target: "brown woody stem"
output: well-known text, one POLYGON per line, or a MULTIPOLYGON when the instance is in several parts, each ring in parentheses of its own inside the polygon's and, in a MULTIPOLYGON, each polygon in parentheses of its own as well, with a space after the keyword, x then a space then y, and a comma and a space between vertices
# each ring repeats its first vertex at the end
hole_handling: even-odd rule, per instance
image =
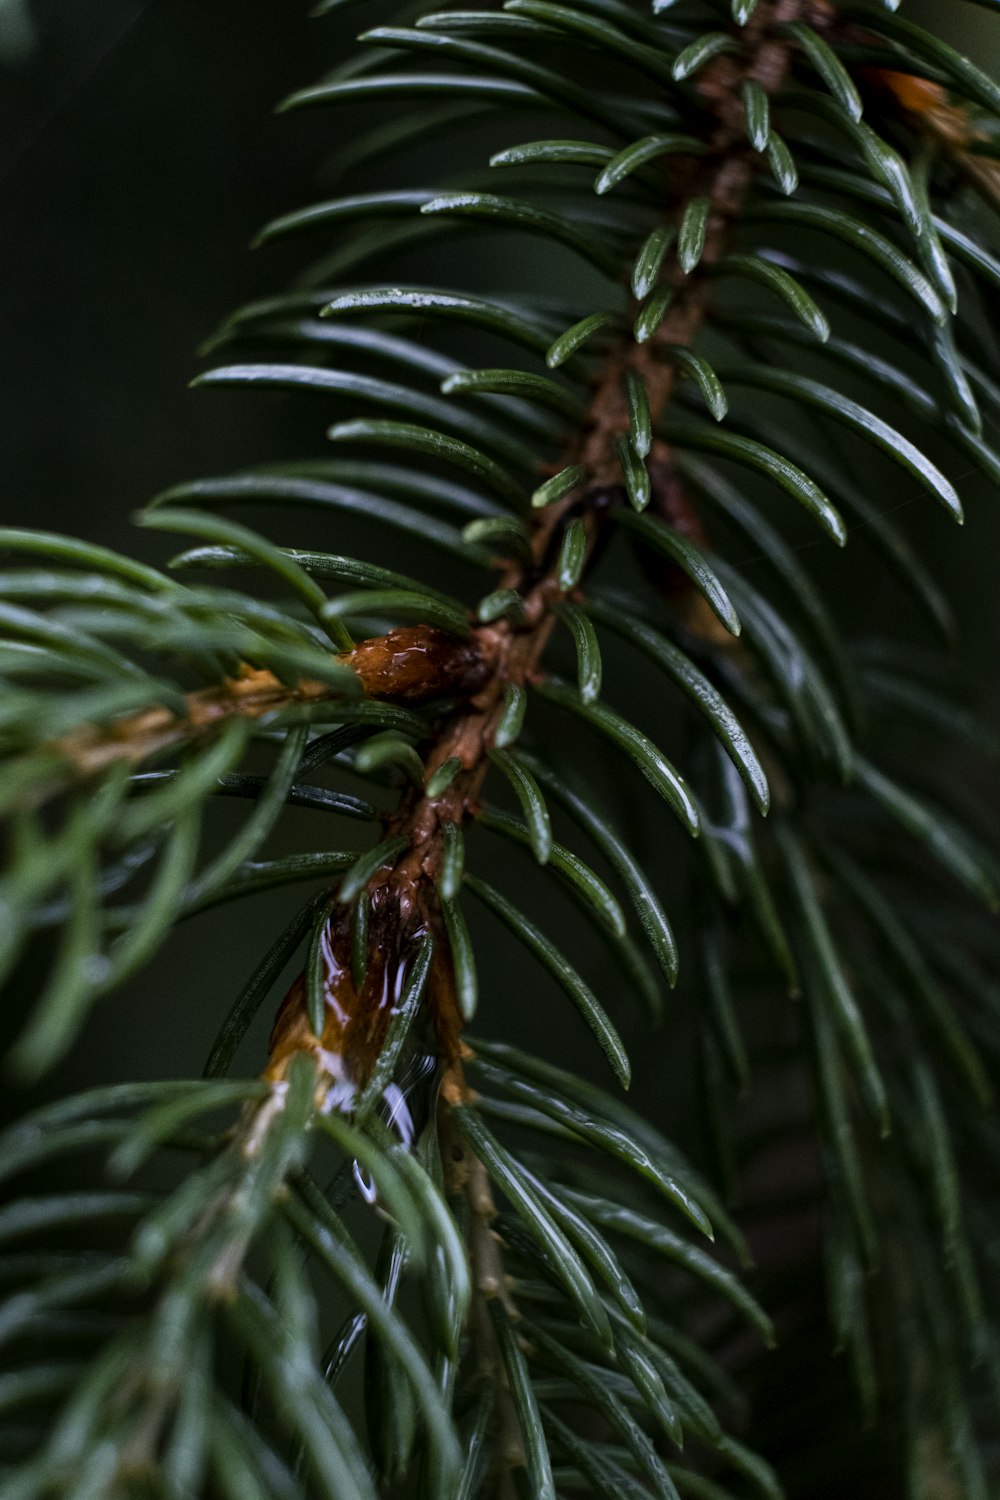
MULTIPOLYGON (((531 559, 508 564, 501 584, 521 596, 523 617, 475 627, 464 640, 425 626, 403 627, 359 644, 337 659, 353 668, 367 697, 413 705, 448 699, 451 705, 425 758, 428 778, 447 761, 456 760, 462 768, 442 793, 429 797, 422 786, 411 788, 385 820, 386 837, 406 839, 403 853, 371 878, 368 889, 375 920, 371 939, 402 955, 418 929, 443 936, 436 889, 445 825, 462 823, 475 815, 508 685, 529 686, 538 679, 563 593, 556 562, 561 536, 570 519, 582 517, 586 533, 585 571, 593 562, 608 532, 608 510, 625 499, 616 444, 630 429, 624 377, 635 374, 645 388, 655 431, 673 394, 676 372, 669 349, 691 346, 709 309, 712 272, 725 251, 762 160, 747 141, 741 83, 753 78, 771 93, 781 85, 791 47, 779 28, 825 0, 763 0, 740 34, 742 54, 715 57, 697 77, 698 134, 709 145, 706 155, 672 159, 668 217, 680 221, 686 205, 696 198, 708 201, 706 238, 700 264, 688 274, 673 255, 661 272, 674 297, 656 334, 641 344, 629 335, 617 341, 592 382, 585 421, 566 446, 565 462, 583 467, 585 480, 561 501, 531 516, 531 559)), ((235 679, 189 695, 182 714, 158 707, 99 728, 83 727, 51 747, 64 763, 47 792, 100 772, 117 761, 138 764, 174 746, 211 733, 232 716, 255 719, 283 708, 321 704, 336 695, 324 682, 301 681, 292 688, 267 671, 247 669, 235 679)), ((458 1100, 467 1092, 461 1073, 461 1021, 443 975, 448 962, 435 961, 430 1008, 446 1073, 445 1095, 458 1100)), ((657 438, 649 459, 654 506, 680 529, 699 529, 677 478, 669 446, 657 438)), ((280 1029, 282 1063, 295 1048, 321 1045, 304 1021, 302 987, 286 1000, 280 1029)), ((687 625, 708 635, 718 629, 700 596, 686 590, 687 625)), ((359 1026, 376 1047, 380 1027, 359 1026)), ((356 997, 359 1012, 370 1000, 366 984, 356 997)))
MULTIPOLYGON (((211 734, 231 718, 257 719, 281 709, 315 705, 340 696, 326 682, 301 680, 291 687, 269 671, 245 667, 238 677, 187 695, 183 713, 157 707, 98 726, 85 725, 47 747, 61 764, 42 795, 52 795, 74 783, 100 774, 119 761, 138 765, 165 751, 211 734)), ((361 642, 335 659, 355 672, 364 695, 376 700, 415 705, 445 697, 469 695, 482 687, 490 673, 489 641, 476 636, 462 639, 423 625, 390 630, 386 635, 361 642)))
MULTIPOLYGON (((742 33, 745 46, 743 59, 722 55, 703 69, 698 86, 701 104, 715 119, 708 156, 674 161, 678 184, 672 214, 679 219, 687 202, 696 197, 706 197, 710 205, 704 253, 696 271, 686 275, 675 258, 663 272, 675 296, 661 329, 644 344, 626 337, 609 354, 593 383, 585 423, 567 447, 566 463, 582 465, 587 476, 578 489, 532 518, 532 561, 511 563, 501 584, 520 593, 523 603, 523 622, 502 619, 475 635, 491 662, 489 675, 477 694, 459 706, 445 722, 426 760, 429 774, 454 757, 463 768, 440 797, 431 798, 415 787, 386 819, 386 834, 406 836, 408 847, 391 868, 377 874, 371 888, 388 892, 404 923, 413 922, 440 872, 443 824, 461 823, 475 814, 503 704, 504 684, 528 686, 540 676, 542 656, 556 623, 555 607, 565 597, 555 577, 559 536, 570 518, 581 515, 587 528, 587 566, 592 562, 606 526, 608 503, 621 503, 622 485, 615 443, 630 427, 623 377, 630 370, 644 380, 655 430, 670 399, 676 373, 665 352, 671 345, 691 346, 709 307, 711 268, 720 260, 762 160, 747 143, 741 82, 752 77, 771 93, 782 83, 790 47, 776 28, 802 14, 801 0, 772 0, 761 4, 742 33)), ((650 469, 662 476, 660 504, 670 506, 671 451, 663 441, 655 442, 650 469)), ((443 1059, 454 1063, 453 1049, 443 1059)))
MULTIPOLYGON (((586 478, 576 491, 533 517, 531 561, 509 564, 501 585, 520 594, 524 617, 516 623, 506 618, 473 634, 488 668, 477 691, 459 703, 443 724, 426 759, 428 776, 454 758, 462 769, 439 796, 430 797, 419 787, 408 792, 385 821, 386 836, 406 838, 404 852, 371 879, 368 894, 382 922, 396 923, 397 939, 427 925, 440 932, 436 883, 442 866, 445 824, 461 824, 475 814, 503 706, 504 685, 529 686, 541 674, 543 654, 556 623, 555 607, 563 598, 555 564, 560 536, 570 518, 583 517, 587 539, 586 567, 593 562, 605 532, 608 506, 623 499, 616 441, 630 429, 624 386, 626 372, 634 372, 644 382, 655 429, 672 395, 675 372, 667 354, 668 345, 691 346, 709 308, 709 275, 723 254, 761 161, 747 143, 740 82, 751 76, 771 92, 779 86, 787 65, 788 47, 775 28, 801 14, 800 0, 764 0, 743 33, 746 49, 742 63, 722 56, 706 68, 698 85, 702 103, 715 120, 709 156, 679 164, 674 216, 694 197, 708 198, 709 214, 702 264, 687 276, 675 259, 664 273, 675 294, 664 324, 647 343, 624 339, 611 351, 593 384, 584 425, 567 447, 566 463, 582 465, 586 478)), ((484 1167, 465 1152, 462 1181, 450 1185, 467 1196, 470 1212, 469 1243, 475 1294, 470 1326, 481 1376, 494 1380, 494 1493, 502 1500, 513 1494, 512 1472, 524 1464, 523 1444, 487 1305, 492 1297, 510 1298, 501 1245, 493 1228, 495 1209, 484 1167)), ((447 971, 431 988, 430 1005, 443 1072, 441 1109, 472 1097, 462 1067, 461 1023, 447 971)), ((677 497, 669 447, 658 440, 651 456, 651 472, 659 481, 659 505, 676 522, 677 497)))

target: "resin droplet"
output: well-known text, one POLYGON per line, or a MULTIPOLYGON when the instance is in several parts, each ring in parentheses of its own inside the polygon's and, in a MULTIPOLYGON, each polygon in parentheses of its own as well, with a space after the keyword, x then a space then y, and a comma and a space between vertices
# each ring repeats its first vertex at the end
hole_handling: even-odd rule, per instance
MULTIPOLYGON (((400 1005, 418 943, 425 934, 422 926, 406 928, 392 892, 383 887, 373 891, 369 916, 367 963, 360 989, 353 981, 351 963, 351 914, 348 908, 337 908, 328 921, 321 940, 324 1010, 324 1022, 320 1036, 313 1032, 307 1011, 304 975, 296 979, 286 995, 275 1020, 270 1041, 267 1077, 273 1082, 285 1077, 291 1057, 305 1051, 314 1054, 325 1076, 324 1109, 350 1113, 358 1091, 367 1080, 385 1042, 389 1026, 400 1005)), ((407 1145, 426 1121, 427 1107, 415 1102, 413 1095, 428 1090, 428 1076, 437 1070, 433 1049, 420 1043, 424 1027, 418 1022, 411 1038, 416 1047, 383 1098, 387 1119, 407 1145)))

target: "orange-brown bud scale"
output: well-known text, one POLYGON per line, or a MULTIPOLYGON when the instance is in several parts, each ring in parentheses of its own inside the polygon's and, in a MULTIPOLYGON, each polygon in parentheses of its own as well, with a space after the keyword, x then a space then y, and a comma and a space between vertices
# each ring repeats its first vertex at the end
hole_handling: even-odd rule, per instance
POLYGON ((340 659, 356 672, 367 696, 403 703, 418 703, 449 695, 469 696, 477 692, 488 680, 491 672, 490 637, 488 632, 477 632, 468 640, 462 640, 439 629, 418 625, 395 629, 383 636, 360 642, 340 659))

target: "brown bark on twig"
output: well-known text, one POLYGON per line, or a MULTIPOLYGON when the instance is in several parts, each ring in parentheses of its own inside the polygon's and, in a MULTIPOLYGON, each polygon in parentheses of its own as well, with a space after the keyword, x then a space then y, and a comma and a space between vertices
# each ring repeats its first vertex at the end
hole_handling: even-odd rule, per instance
MULTIPOLYGON (((582 516, 587 530, 587 564, 592 562, 604 538, 608 506, 623 498, 615 443, 630 428, 623 379, 629 369, 644 379, 655 429, 671 397, 675 375, 665 347, 692 344, 709 306, 709 276, 724 252, 760 162, 746 143, 740 81, 750 75, 771 91, 780 84, 787 62, 787 45, 769 28, 800 14, 799 0, 777 0, 759 5, 754 25, 745 30, 748 52, 742 65, 725 56, 706 69, 701 84, 702 101, 715 117, 711 157, 680 164, 681 188, 671 209, 678 218, 691 197, 708 197, 710 210, 702 264, 687 277, 675 261, 665 270, 675 297, 661 330, 644 345, 625 338, 610 352, 593 385, 585 424, 567 446, 566 462, 582 464, 587 476, 577 491, 533 517, 531 560, 510 564, 501 583, 522 596, 523 621, 500 620, 474 636, 490 666, 476 692, 459 703, 442 726, 426 758, 428 777, 448 760, 457 759, 462 769, 440 796, 430 797, 420 788, 410 790, 384 822, 387 836, 405 836, 405 851, 368 883, 373 911, 395 928, 395 949, 422 925, 437 922, 435 883, 440 872, 445 824, 465 822, 476 811, 502 709, 504 684, 529 685, 542 670, 542 657, 556 622, 554 607, 561 599, 556 562, 559 538, 570 517, 582 516)), ((470 1248, 475 1296, 469 1323, 480 1377, 495 1383, 493 1492, 497 1500, 514 1500, 513 1472, 525 1463, 523 1440, 489 1312, 489 1299, 499 1297, 511 1306, 501 1244, 493 1227, 495 1207, 484 1167, 459 1146, 454 1161, 445 1160, 452 1190, 466 1194, 470 1213, 470 1248)), ((464 1079, 460 1020, 447 965, 431 975, 428 1011, 435 1027, 442 1074, 443 1144, 448 1145, 447 1106, 473 1097, 464 1079)), ((681 530, 697 533, 700 524, 678 483, 667 444, 656 442, 649 463, 658 509, 681 530)), ((292 1033, 295 1045, 322 1046, 308 1031, 301 986, 287 999, 276 1033, 283 1062, 292 1033)), ((688 625, 715 632, 715 624, 697 613, 700 597, 691 595, 688 625)), ((376 1053, 353 1065, 369 1069, 376 1053)))
MULTIPOLYGON (((624 500, 616 443, 630 429, 623 377, 630 371, 642 378, 655 431, 672 396, 676 374, 669 347, 692 345, 709 308, 712 271, 725 253, 762 158, 747 143, 741 82, 753 78, 771 93, 782 84, 791 46, 779 28, 825 0, 763 0, 740 35, 742 53, 716 57, 695 80, 707 155, 671 160, 671 190, 664 212, 678 222, 691 199, 706 198, 710 207, 701 264, 688 275, 672 256, 661 274, 675 294, 663 324, 645 344, 624 336, 613 346, 592 384, 585 420, 566 445, 565 462, 582 466, 586 477, 575 491, 531 517, 531 558, 508 564, 500 585, 519 594, 524 616, 473 628, 466 640, 418 624, 361 643, 337 659, 354 668, 364 692, 372 698, 413 705, 445 700, 452 704, 425 756, 428 778, 447 761, 456 758, 462 768, 442 794, 430 798, 421 787, 411 788, 385 820, 385 835, 406 837, 405 851, 369 882, 376 944, 403 954, 419 929, 439 927, 435 883, 440 871, 443 826, 464 821, 476 813, 507 685, 527 686, 538 679, 562 595, 557 576, 558 543, 570 517, 582 517, 587 533, 586 569, 607 536, 608 509, 624 500)), ((291 688, 267 671, 247 669, 237 679, 189 695, 183 714, 156 708, 99 728, 83 728, 50 747, 66 766, 54 789, 100 772, 117 760, 136 764, 213 730, 230 717, 258 718, 284 707, 318 704, 334 695, 328 684, 303 680, 291 688)), ((439 960, 432 976, 430 1008, 437 1030, 448 1096, 464 1098, 459 1019, 439 960)), ((648 462, 656 509, 680 529, 697 532, 699 523, 677 480, 668 444, 657 438, 648 462)), ((281 1069, 295 1049, 330 1050, 307 1026, 301 985, 288 996, 275 1030, 271 1067, 281 1069)), ((355 1031, 368 1039, 356 1051, 351 1067, 360 1074, 377 1051, 381 1029, 363 1024, 368 985, 355 1001, 355 1031)), ((687 625, 714 637, 719 628, 698 594, 686 591, 687 625)))
MULTIPOLYGON (((740 84, 745 77, 758 80, 770 93, 780 85, 788 61, 789 43, 774 29, 801 14, 801 0, 772 0, 761 5, 742 34, 746 46, 742 58, 718 57, 704 69, 698 84, 702 104, 716 123, 709 136, 711 154, 674 163, 677 185, 670 212, 679 219, 688 200, 706 196, 711 207, 701 265, 687 276, 674 258, 662 273, 674 289, 674 299, 661 329, 643 345, 628 336, 612 349, 593 383, 585 422, 567 446, 565 462, 582 464, 587 476, 577 490, 532 517, 532 560, 510 564, 500 586, 516 590, 523 600, 523 623, 503 619, 476 635, 490 656, 491 671, 481 690, 448 717, 426 759, 428 775, 453 757, 463 768, 442 795, 432 799, 415 787, 386 819, 386 835, 407 837, 408 847, 392 866, 375 876, 370 888, 397 910, 404 929, 414 923, 440 872, 442 825, 463 822, 476 812, 503 703, 504 684, 530 685, 542 673, 541 658, 557 621, 553 610, 563 597, 555 574, 559 537, 569 518, 581 515, 587 528, 587 564, 593 559, 607 524, 608 503, 622 494, 616 442, 630 427, 623 379, 628 369, 640 375, 646 386, 654 430, 671 397, 676 372, 664 352, 670 345, 691 346, 709 307, 711 271, 723 255, 761 161, 747 142, 740 84)), ((650 455, 650 472, 659 477, 660 505, 678 507, 670 448, 660 439, 650 455)), ((701 596, 690 596, 695 619, 714 632, 697 610, 701 596)), ((460 1064, 451 1048, 445 1062, 460 1074, 460 1064)))
MULTIPOLYGON (((102 726, 83 726, 47 747, 63 764, 45 793, 50 796, 72 783, 94 777, 119 761, 138 765, 175 746, 210 734, 231 718, 257 719, 283 708, 321 703, 340 696, 326 682, 303 680, 291 687, 269 671, 247 667, 235 679, 188 694, 183 714, 164 708, 149 709, 102 726)), ((474 632, 467 641, 432 627, 420 625, 392 629, 386 635, 360 642, 334 659, 355 671, 365 697, 412 706, 446 697, 474 695, 486 682, 491 669, 491 640, 488 632, 474 632)))

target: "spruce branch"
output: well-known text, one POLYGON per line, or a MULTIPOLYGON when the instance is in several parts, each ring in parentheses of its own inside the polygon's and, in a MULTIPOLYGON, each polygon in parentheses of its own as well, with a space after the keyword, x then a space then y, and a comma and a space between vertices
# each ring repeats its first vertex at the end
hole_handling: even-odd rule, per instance
MULTIPOLYGON (((0 1316, 0 1337, 52 1348, 93 1300, 113 1313, 80 1360, 17 1365, 0 1406, 30 1414, 18 1495, 163 1493, 361 1500, 396 1491, 448 1499, 780 1494, 771 1466, 730 1434, 719 1413, 753 1404, 748 1437, 793 1472, 798 1457, 769 1426, 748 1334, 792 1371, 781 1413, 827 1369, 815 1330, 824 1314, 867 1418, 893 1404, 919 1481, 987 1495, 971 1361, 988 1362, 991 1211, 963 1166, 995 1155, 990 1072, 997 1045, 983 981, 998 944, 962 898, 996 904, 996 864, 948 780, 928 781, 944 729, 989 754, 987 739, 915 653, 846 640, 798 549, 754 493, 755 475, 781 487, 840 545, 852 518, 939 626, 949 619, 934 575, 844 456, 843 430, 963 515, 955 485, 921 447, 925 428, 1000 481, 986 416, 1000 402, 974 286, 1000 287, 1000 264, 952 219, 962 169, 1000 97, 976 67, 885 8, 820 0, 715 1, 663 6, 655 17, 619 0, 510 0, 501 10, 447 9, 365 34, 375 51, 289 100, 290 108, 386 103, 401 114, 343 153, 357 166, 506 109, 555 109, 595 137, 509 144, 489 161, 515 188, 474 176, 430 189, 373 187, 276 219, 261 240, 334 227, 335 250, 289 293, 239 310, 210 345, 238 352, 197 384, 306 391, 368 410, 329 429, 333 455, 173 487, 141 519, 199 543, 173 562, 207 576, 254 566, 280 581, 285 603, 177 578, 70 539, 9 530, 0 537, 33 566, 0 574, 9 872, 1 888, 0 966, 11 968, 36 934, 57 933, 55 961, 14 1059, 31 1077, 67 1053, 93 1004, 138 971, 185 916, 294 880, 318 884, 251 973, 221 1027, 201 1082, 115 1086, 42 1107, 3 1137, 0 1178, 94 1150, 108 1161, 101 1188, 24 1197, 0 1210, 0 1243, 26 1238, 32 1253, 0 1262, 18 1294, 0 1316), (737 1219, 706 1173, 620 1093, 632 1070, 617 1018, 553 939, 547 915, 466 866, 465 834, 478 825, 568 895, 609 955, 614 988, 655 1025, 683 959, 689 1010, 662 1053, 667 1088, 683 1080, 684 1146, 700 1152, 688 1102, 697 1099, 720 1181, 747 1194, 737 1219), (626 316, 579 301, 395 285, 396 253, 463 229, 537 236, 612 280, 626 316), (603 1090, 566 1063, 466 1032, 496 959, 465 921, 468 893, 558 986, 600 1045, 617 1081, 603 1090), (479 605, 376 563, 280 547, 218 511, 256 504, 305 506, 394 528, 491 578, 479 605), (537 699, 627 755, 688 836, 675 935, 656 881, 614 825, 604 787, 587 785, 573 735, 539 733, 537 699), (686 774, 602 692, 605 632, 642 662, 644 694, 666 692, 686 774), (456 369, 433 335, 443 322, 517 346, 541 369, 456 369), (224 1079, 248 1028, 294 959, 258 1079, 224 1079), (321 849, 261 858, 287 804, 310 809, 321 849), (651 587, 605 588, 599 566, 624 535, 651 587), (218 795, 244 799, 247 817, 198 857, 218 795), (736 1270, 751 1261, 741 1224, 764 1232, 763 1307, 736 1270), (364 848, 329 847, 330 816, 369 823, 364 848), (312 783, 327 765, 362 781, 372 800, 312 783), (392 284, 352 286, 357 266, 392 262, 392 284), (521 180, 552 170, 561 195, 519 196, 521 180), (585 863, 549 803, 592 844, 601 868, 585 863), (559 650, 573 641, 578 684, 558 676, 559 650), (772 396, 792 405, 794 423, 768 418, 772 396)), ((837 1441, 836 1483, 851 1486, 865 1463, 837 1441)))
MULTIPOLYGON (((664 321, 645 342, 628 335, 616 341, 595 378, 583 424, 566 446, 567 469, 582 471, 579 483, 557 503, 534 511, 529 520, 530 558, 512 558, 498 586, 520 599, 518 619, 502 618, 473 634, 481 658, 489 663, 488 674, 473 698, 447 719, 426 756, 428 778, 455 761, 461 768, 440 795, 428 796, 422 786, 409 790, 384 822, 385 839, 407 844, 392 866, 375 873, 368 887, 372 910, 378 913, 378 931, 368 934, 372 952, 379 953, 397 923, 400 935, 412 932, 415 922, 434 922, 434 888, 442 878, 443 830, 466 822, 478 809, 504 709, 504 691, 522 692, 544 677, 543 657, 562 606, 583 594, 590 562, 600 555, 608 525, 608 508, 624 501, 618 444, 630 431, 626 376, 635 376, 647 394, 652 429, 657 429, 670 399, 676 367, 668 352, 691 347, 709 306, 712 270, 725 252, 762 159, 747 141, 744 83, 750 78, 769 93, 780 87, 788 65, 791 44, 776 30, 801 14, 800 0, 778 0, 760 5, 741 35, 738 55, 716 57, 698 76, 697 104, 716 124, 706 131, 709 152, 679 163, 667 223, 680 222, 691 202, 707 203, 705 242, 699 265, 686 271, 676 256, 664 268, 660 285, 670 290, 670 305, 664 321), (567 527, 582 521, 584 539, 572 589, 563 588, 558 564, 567 527)), ((437 1008, 443 1055, 450 1071, 444 1097, 459 1100, 466 1096, 455 1038, 463 1025, 458 1010, 437 1008)), ((674 489, 671 449, 658 439, 650 450, 658 508, 668 508, 674 489)), ((672 520, 679 504, 692 513, 684 498, 673 501, 672 520)), ((700 527, 695 515, 685 529, 700 527)), ((714 624, 700 626, 714 635, 714 624)))

